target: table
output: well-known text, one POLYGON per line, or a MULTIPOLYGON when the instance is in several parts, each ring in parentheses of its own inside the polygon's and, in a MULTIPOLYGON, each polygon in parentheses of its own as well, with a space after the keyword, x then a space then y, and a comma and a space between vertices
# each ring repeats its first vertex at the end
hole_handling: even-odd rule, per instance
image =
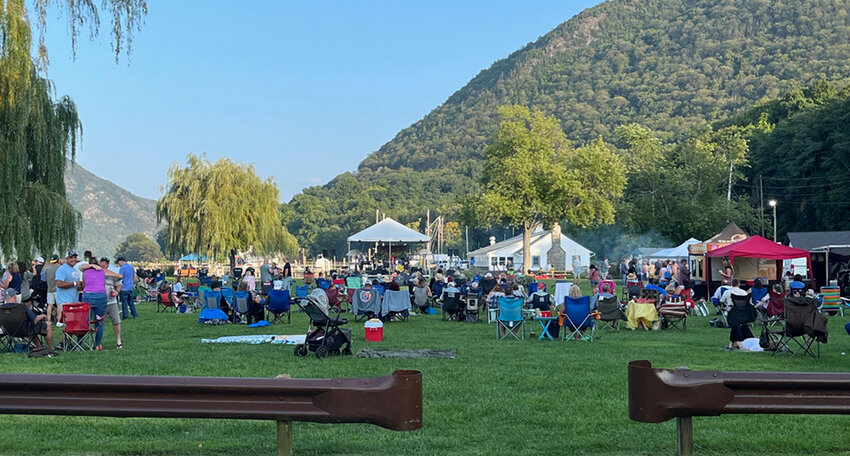
POLYGON ((659 317, 654 303, 641 303, 633 301, 628 304, 626 311, 627 321, 627 327, 633 330, 637 329, 642 322, 647 328, 651 328, 654 323, 659 320, 659 317))
POLYGON ((542 327, 540 337, 539 335, 538 340, 543 340, 544 337, 548 338, 549 340, 554 341, 554 337, 549 333, 549 326, 551 321, 559 319, 557 316, 553 317, 533 317, 533 321, 538 321, 542 327))

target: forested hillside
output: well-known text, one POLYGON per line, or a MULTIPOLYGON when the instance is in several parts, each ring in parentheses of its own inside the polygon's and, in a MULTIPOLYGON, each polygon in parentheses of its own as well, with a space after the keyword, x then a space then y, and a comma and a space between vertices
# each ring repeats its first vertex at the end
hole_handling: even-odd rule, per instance
MULTIPOLYGON (((640 124, 666 143, 684 140, 709 124, 745 114, 754 104, 766 102, 821 78, 841 85, 850 75, 850 17, 846 0, 613 0, 585 11, 481 73, 423 119, 410 126, 362 162, 356 173, 345 173, 324 186, 306 189, 283 208, 283 217, 301 244, 314 251, 331 248, 343 250, 345 236, 370 224, 376 208, 407 223, 424 217, 425 209, 456 218, 461 207, 459 198, 477 192, 482 150, 497 128, 496 108, 505 104, 523 104, 557 116, 571 141, 584 142, 600 137, 610 144, 618 143, 617 126, 640 124)), ((625 209, 617 217, 625 226, 641 225, 640 221, 623 219, 636 213, 625 209)), ((724 224, 721 214, 699 230, 709 231, 724 224)))

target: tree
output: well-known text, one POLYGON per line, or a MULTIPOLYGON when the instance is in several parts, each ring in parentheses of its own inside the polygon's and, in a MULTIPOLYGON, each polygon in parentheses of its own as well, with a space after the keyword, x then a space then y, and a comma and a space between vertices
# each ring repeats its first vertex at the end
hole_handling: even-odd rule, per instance
POLYGON ((537 227, 563 220, 572 225, 582 226, 614 222, 614 201, 621 196, 625 183, 625 167, 620 157, 611 152, 600 140, 576 149, 572 148, 556 118, 522 106, 502 106, 499 111, 503 119, 494 143, 484 149, 485 163, 482 184, 485 190, 477 202, 477 209, 484 221, 495 221, 523 228, 523 270, 530 266, 530 236, 537 227))
POLYGON ((153 262, 162 259, 162 253, 157 243, 142 233, 134 233, 127 236, 126 240, 117 246, 116 251, 116 257, 122 256, 129 261, 153 262))
MULTIPOLYGON (((0 256, 31 257, 34 249, 44 253, 65 249, 74 245, 82 219, 65 198, 64 174, 67 160, 73 161, 82 131, 75 103, 66 96, 54 101, 51 84, 38 72, 47 68, 47 51, 43 41, 49 5, 61 4, 64 8, 74 44, 81 27, 88 26, 92 37, 98 34, 100 18, 96 0, 66 0, 59 2, 47 0, 0 0, 0 126, 0 194, 4 195, 0 206, 0 256), (31 54, 33 47, 30 17, 35 17, 40 31, 35 60, 31 54)), ((146 10, 145 0, 101 0, 101 8, 107 10, 111 19, 116 57, 125 49, 146 10)))
POLYGON ((235 249, 244 249, 252 245, 256 252, 280 251, 289 254, 295 254, 298 249, 297 241, 284 227, 279 217, 279 190, 271 178, 263 181, 256 175, 253 166, 236 163, 222 157, 213 164, 204 157, 189 154, 186 168, 174 163, 169 170, 166 194, 157 202, 157 221, 167 220, 169 229, 168 244, 168 254, 195 253, 213 258, 229 257, 232 266, 235 260, 235 249))

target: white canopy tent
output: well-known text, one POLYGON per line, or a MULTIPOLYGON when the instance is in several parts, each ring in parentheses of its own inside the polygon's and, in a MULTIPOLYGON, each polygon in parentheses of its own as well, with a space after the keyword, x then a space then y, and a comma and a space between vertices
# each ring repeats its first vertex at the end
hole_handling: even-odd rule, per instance
POLYGON ((679 246, 667 249, 663 249, 653 253, 654 254, 649 255, 650 258, 672 259, 681 258, 687 258, 689 254, 688 247, 689 245, 702 243, 700 241, 694 238, 690 238, 679 246))
POLYGON ((388 251, 392 253, 392 244, 426 243, 431 240, 428 236, 410 228, 402 224, 391 218, 384 218, 383 220, 363 230, 348 237, 348 247, 350 252, 352 242, 367 242, 369 243, 386 242, 390 245, 388 251))

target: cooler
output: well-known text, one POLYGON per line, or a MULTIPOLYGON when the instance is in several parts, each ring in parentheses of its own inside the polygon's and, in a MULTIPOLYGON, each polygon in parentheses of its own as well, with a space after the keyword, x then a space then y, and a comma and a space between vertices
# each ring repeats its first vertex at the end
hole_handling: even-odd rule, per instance
POLYGON ((376 319, 370 319, 364 324, 365 332, 365 337, 366 341, 379 342, 383 341, 383 324, 380 320, 376 319))

